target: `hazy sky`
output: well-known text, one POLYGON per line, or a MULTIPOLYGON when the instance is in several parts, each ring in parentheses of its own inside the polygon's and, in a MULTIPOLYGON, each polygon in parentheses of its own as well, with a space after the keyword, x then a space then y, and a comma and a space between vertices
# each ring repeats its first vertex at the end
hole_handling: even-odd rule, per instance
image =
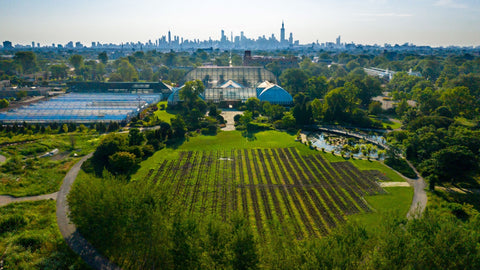
POLYGON ((342 42, 352 42, 366 44, 402 43, 409 42, 419 45, 445 46, 452 45, 480 45, 480 0, 362 0, 358 1, 344 0, 239 0, 235 1, 223 0, 139 0, 135 1, 119 0, 0 0, 0 41, 9 40, 15 43, 29 44, 33 41, 43 44, 59 43, 64 44, 70 41, 80 41, 89 46, 93 41, 118 43, 128 41, 142 41, 155 40, 171 30, 173 35, 178 35, 190 39, 220 39, 220 29, 224 29, 229 37, 231 31, 237 36, 242 29, 247 37, 256 38, 261 35, 269 36, 273 33, 279 38, 282 19, 285 20, 286 35, 293 31, 295 41, 299 39, 301 44, 316 42, 334 41, 338 35, 342 35, 342 42))

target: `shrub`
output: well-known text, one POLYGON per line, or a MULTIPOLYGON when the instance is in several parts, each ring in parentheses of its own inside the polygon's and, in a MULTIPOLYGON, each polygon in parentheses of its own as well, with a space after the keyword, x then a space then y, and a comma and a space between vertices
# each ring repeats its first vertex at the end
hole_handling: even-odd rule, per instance
POLYGON ((17 230, 27 225, 27 220, 22 216, 17 214, 17 215, 10 216, 0 220, 0 233, 10 232, 13 231, 17 230))
POLYGON ((131 153, 127 152, 118 152, 109 157, 109 163, 108 170, 113 173, 116 174, 121 174, 125 175, 132 171, 137 163, 135 155, 131 153))

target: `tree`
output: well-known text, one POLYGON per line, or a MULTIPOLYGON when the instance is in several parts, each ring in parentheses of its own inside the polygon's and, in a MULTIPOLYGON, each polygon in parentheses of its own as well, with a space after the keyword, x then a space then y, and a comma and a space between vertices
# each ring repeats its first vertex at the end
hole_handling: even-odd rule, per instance
POLYGON ((37 65, 37 61, 36 54, 30 51, 20 51, 15 53, 14 57, 14 61, 20 65, 22 69, 22 73, 31 73, 36 71, 37 65))
POLYGON ((309 124, 311 123, 313 119, 312 110, 310 104, 308 104, 308 97, 302 92, 301 92, 294 96, 294 103, 295 105, 293 109, 293 115, 296 121, 297 125, 301 126, 304 125, 309 124))
POLYGON ((469 88, 462 86, 459 87, 457 87, 445 90, 442 94, 440 98, 443 101, 444 105, 448 107, 452 113, 456 116, 460 116, 471 117, 475 109, 475 101, 474 97, 470 93, 469 88))
POLYGON ((106 52, 105 51, 98 54, 98 60, 105 65, 108 63, 108 56, 106 52))
POLYGON ((144 134, 140 132, 140 130, 136 128, 133 128, 129 130, 128 139, 129 145, 132 146, 137 146, 142 145, 145 140, 145 138, 144 134))
POLYGON ((114 174, 119 174, 126 175, 133 170, 134 166, 137 164, 136 157, 134 154, 127 152, 120 151, 115 153, 108 158, 108 170, 114 174))
POLYGON ((7 108, 9 105, 9 101, 4 98, 5 99, 1 99, 0 102, 0 109, 3 108, 7 108))
POLYGON ((76 54, 74 55, 72 55, 69 59, 70 64, 74 67, 76 72, 84 65, 84 60, 83 56, 76 54))
POLYGON ((233 217, 231 222, 233 227, 232 236, 233 260, 233 269, 245 270, 246 269, 256 269, 258 266, 259 260, 258 258, 256 245, 253 234, 250 227, 244 218, 238 215, 233 217))
POLYGON ((176 138, 184 138, 185 136, 186 131, 187 131, 185 122, 182 116, 178 114, 173 118, 171 120, 171 127, 173 131, 173 136, 176 138))
POLYGON ((433 173, 435 175, 438 177, 439 181, 459 181, 464 179, 470 173, 474 171, 478 168, 478 162, 475 155, 465 146, 454 145, 440 150, 432 155, 433 173))
POLYGON ((320 99, 324 97, 328 90, 328 85, 327 80, 325 76, 315 76, 317 77, 312 77, 308 79, 307 84, 307 93, 311 100, 312 99, 318 98, 320 99))
POLYGON ((100 173, 104 166, 107 164, 109 156, 126 148, 127 144, 126 138, 124 135, 115 133, 110 133, 103 138, 95 151, 93 155, 93 164, 98 167, 100 173))
POLYGON ((64 64, 60 64, 56 65, 51 65, 49 68, 53 78, 62 79, 62 78, 66 78, 68 74, 67 71, 68 71, 68 67, 64 64))
POLYGON ((245 104, 248 110, 253 113, 253 114, 260 109, 260 100, 258 98, 254 97, 249 97, 245 103, 245 104))
POLYGON ((294 68, 292 69, 288 69, 284 71, 280 77, 280 80, 285 89, 286 90, 293 96, 300 92, 304 92, 306 90, 308 77, 306 73, 302 70, 300 69, 294 68))
POLYGON ((185 83, 184 87, 180 90, 179 94, 179 98, 184 101, 184 105, 187 110, 191 110, 194 106, 195 100, 199 99, 199 95, 203 93, 205 89, 204 85, 203 84, 200 80, 196 80, 194 81, 190 81, 185 83))
POLYGON ((134 67, 128 60, 124 59, 122 59, 118 65, 117 71, 120 75, 122 79, 122 81, 129 82, 138 80, 138 75, 137 71, 134 67))
POLYGON ((377 101, 374 101, 370 103, 368 107, 368 110, 370 114, 377 115, 381 114, 382 112, 383 111, 381 102, 377 101))

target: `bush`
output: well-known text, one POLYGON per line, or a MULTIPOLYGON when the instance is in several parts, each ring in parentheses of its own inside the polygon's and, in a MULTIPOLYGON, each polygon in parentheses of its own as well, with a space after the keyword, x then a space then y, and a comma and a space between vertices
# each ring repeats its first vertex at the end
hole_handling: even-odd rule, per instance
POLYGON ((0 234, 2 233, 14 231, 19 229, 27 225, 27 221, 24 217, 17 214, 17 215, 10 216, 0 220, 0 234))
POLYGON ((15 240, 15 244, 19 245, 23 247, 32 251, 34 251, 40 248, 44 242, 44 238, 43 240, 39 235, 35 235, 31 233, 27 233, 27 234, 22 235, 15 240))
POLYGON ((399 172, 403 175, 409 178, 415 179, 417 176, 416 174, 404 159, 388 157, 389 158, 385 159, 385 164, 389 166, 399 172))
POLYGON ((135 165, 137 165, 136 156, 133 154, 129 152, 118 152, 109 157, 109 163, 108 170, 114 174, 121 174, 125 175, 134 170, 135 165))

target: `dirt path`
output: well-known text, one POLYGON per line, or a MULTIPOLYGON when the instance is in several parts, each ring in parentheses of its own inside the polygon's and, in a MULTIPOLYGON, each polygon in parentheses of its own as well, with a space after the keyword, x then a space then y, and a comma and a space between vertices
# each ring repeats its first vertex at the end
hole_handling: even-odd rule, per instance
POLYGON ((407 182, 381 182, 380 185, 382 187, 411 187, 411 185, 407 182))
POLYGON ((17 202, 34 201, 44 200, 51 199, 55 200, 57 197, 58 191, 54 193, 48 194, 35 196, 21 197, 15 197, 7 195, 0 195, 0 206, 4 206, 8 204, 17 202))
POLYGON ((67 196, 75 179, 79 172, 80 168, 84 161, 91 157, 92 153, 83 158, 72 167, 65 177, 57 198, 57 208, 56 212, 58 225, 61 233, 67 243, 72 249, 75 252, 90 266, 95 269, 121 269, 112 263, 111 263, 96 250, 86 239, 81 236, 76 227, 70 220, 68 216, 69 214, 69 208, 67 202, 67 196))
POLYGON ((0 164, 5 162, 6 161, 6 157, 2 155, 0 155, 0 164))

